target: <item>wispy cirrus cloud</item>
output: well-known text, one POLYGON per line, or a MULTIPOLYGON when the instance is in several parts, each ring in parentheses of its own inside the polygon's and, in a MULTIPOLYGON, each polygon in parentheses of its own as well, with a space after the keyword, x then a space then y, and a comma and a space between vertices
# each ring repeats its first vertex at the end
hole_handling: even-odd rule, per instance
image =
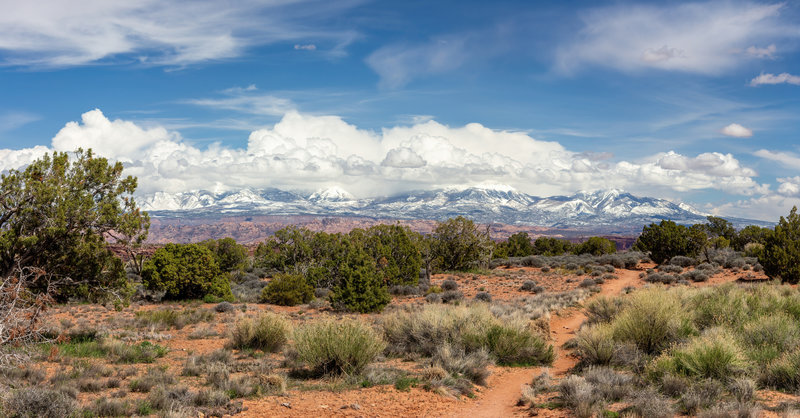
POLYGON ((555 66, 558 71, 565 73, 575 72, 586 66, 608 67, 624 71, 638 71, 648 69, 656 69, 706 74, 716 74, 741 65, 747 57, 759 59, 772 58, 778 49, 779 41, 800 36, 797 23, 780 18, 783 4, 769 4, 746 2, 709 1, 700 3, 686 3, 674 5, 618 5, 593 9, 581 15, 583 27, 574 39, 557 47, 555 66))
POLYGON ((147 0, 92 0, 84 2, 78 8, 74 3, 57 0, 44 0, 33 2, 0 2, 3 11, 0 15, 0 64, 34 67, 66 67, 105 62, 136 62, 155 65, 178 66, 237 57, 250 47, 285 42, 313 40, 330 44, 335 51, 356 37, 351 29, 337 29, 325 24, 326 20, 352 7, 357 1, 328 2, 316 0, 240 1, 222 4, 209 0, 201 0, 192 2, 147 0))
POLYGON ((407 84, 410 80, 419 76, 434 74, 440 74, 460 68, 468 59, 470 52, 467 46, 467 37, 453 35, 433 39, 426 43, 410 45, 406 44, 395 44, 382 47, 367 57, 366 62, 380 77, 381 86, 389 88, 397 88, 407 84))
POLYGON ((754 78, 749 82, 751 86, 767 85, 786 84, 800 85, 800 76, 793 75, 788 73, 782 73, 777 75, 769 73, 763 73, 758 76, 754 78))
POLYGON ((800 156, 797 155, 791 152, 781 151, 772 151, 764 149, 761 149, 753 153, 755 156, 780 163, 784 166, 795 169, 800 169, 800 156))
POLYGON ((216 109, 228 110, 251 115, 281 116, 297 108, 291 100, 268 94, 261 93, 255 85, 250 85, 246 87, 236 87, 226 89, 221 92, 221 97, 211 98, 199 98, 182 100, 181 103, 216 109))

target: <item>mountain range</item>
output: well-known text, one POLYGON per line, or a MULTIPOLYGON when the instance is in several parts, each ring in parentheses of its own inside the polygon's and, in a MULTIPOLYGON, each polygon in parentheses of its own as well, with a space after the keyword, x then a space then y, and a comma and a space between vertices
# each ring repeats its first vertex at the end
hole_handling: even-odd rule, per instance
MULTIPOLYGON (((172 194, 161 192, 140 198, 141 207, 157 218, 198 218, 228 216, 299 216, 350 217, 408 220, 442 220, 461 215, 481 223, 587 229, 613 227, 639 229, 644 225, 666 219, 685 224, 705 222, 707 215, 689 205, 651 197, 640 197, 618 190, 579 192, 570 196, 539 197, 519 192, 508 186, 492 186, 416 191, 388 197, 358 199, 343 189, 335 187, 308 194, 275 189, 247 189, 231 192, 192 191, 172 194)), ((767 222, 734 218, 728 218, 737 227, 752 224, 771 225, 767 222)))

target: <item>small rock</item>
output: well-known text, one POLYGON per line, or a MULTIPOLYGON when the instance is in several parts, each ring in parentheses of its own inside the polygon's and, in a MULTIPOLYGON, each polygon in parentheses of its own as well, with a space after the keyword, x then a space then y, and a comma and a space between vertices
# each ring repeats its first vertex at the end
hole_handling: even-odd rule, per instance
POLYGON ((361 408, 359 404, 358 403, 354 403, 350 405, 350 408, 354 410, 360 410, 361 408))
POLYGON ((288 402, 283 402, 285 403, 281 403, 281 406, 285 407, 289 409, 291 409, 292 408, 290 403, 288 402))

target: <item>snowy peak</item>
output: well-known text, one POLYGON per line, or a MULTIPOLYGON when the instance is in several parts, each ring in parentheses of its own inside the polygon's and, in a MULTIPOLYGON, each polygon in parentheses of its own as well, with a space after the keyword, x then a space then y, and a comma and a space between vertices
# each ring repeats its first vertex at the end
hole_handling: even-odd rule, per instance
POLYGON ((310 195, 308 199, 312 201, 342 202, 355 200, 354 196, 345 190, 339 187, 336 186, 321 190, 320 190, 310 195))
MULTIPOLYGON (((274 189, 257 190, 245 189, 236 192, 214 193, 206 191, 197 191, 174 194, 160 192, 145 197, 141 202, 141 207, 156 216, 216 216, 220 214, 273 215, 299 215, 441 220, 462 215, 483 223, 496 223, 571 228, 614 227, 618 226, 637 227, 666 219, 686 224, 705 222, 705 214, 684 203, 675 203, 661 199, 635 196, 619 190, 579 192, 571 196, 538 197, 519 192, 508 186, 484 185, 473 187, 418 191, 383 198, 357 199, 340 187, 332 187, 307 195, 274 189)), ((756 223, 756 221, 739 220, 741 225, 756 223)))

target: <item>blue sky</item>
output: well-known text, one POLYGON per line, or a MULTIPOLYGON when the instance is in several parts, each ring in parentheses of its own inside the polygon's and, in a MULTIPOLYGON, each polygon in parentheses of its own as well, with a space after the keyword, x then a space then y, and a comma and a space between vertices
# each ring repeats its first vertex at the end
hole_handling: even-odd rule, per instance
POLYGON ((689 203, 714 214, 773 220, 800 202, 800 5, 795 2, 600 2, 244 1, 219 6, 218 2, 90 1, 78 9, 63 1, 46 0, 35 4, 7 0, 0 26, 0 170, 21 167, 45 152, 87 147, 125 163, 129 173, 139 176, 141 193, 274 187, 312 191, 336 185, 360 197, 436 187, 505 184, 535 195, 570 194, 577 191, 612 188, 689 203))

